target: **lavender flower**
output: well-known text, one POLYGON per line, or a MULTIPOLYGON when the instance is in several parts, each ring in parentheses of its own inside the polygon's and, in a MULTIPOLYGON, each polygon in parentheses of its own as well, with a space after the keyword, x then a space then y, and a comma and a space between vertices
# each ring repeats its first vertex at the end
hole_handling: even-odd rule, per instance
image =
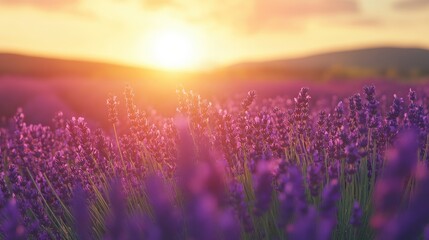
POLYGON ((23 225, 23 221, 15 200, 16 199, 11 199, 8 203, 1 211, 0 220, 0 236, 3 235, 4 239, 17 240, 27 239, 26 229, 23 225))
POLYGON ((111 186, 111 190, 109 192, 110 208, 110 212, 106 220, 106 233, 104 237, 105 240, 122 239, 127 239, 126 224, 126 219, 127 215, 126 210, 126 201, 121 184, 117 179, 116 181, 112 182, 111 186))
POLYGON ((149 178, 146 183, 149 200, 149 202, 153 208, 155 220, 155 223, 158 229, 160 234, 159 239, 176 239, 181 237, 183 227, 178 210, 174 206, 172 200, 171 191, 167 187, 163 185, 162 180, 155 176, 149 178))
POLYGON ((322 195, 322 201, 320 207, 320 227, 318 235, 319 235, 318 239, 329 239, 337 223, 337 208, 336 206, 341 196, 340 187, 338 180, 334 178, 324 189, 322 195))
POLYGON ((91 221, 88 207, 87 206, 86 195, 84 191, 81 186, 78 185, 75 189, 72 204, 72 212, 74 217, 76 233, 79 239, 83 240, 87 240, 91 239, 91 235, 90 231, 91 227, 91 221))
POLYGON ((375 99, 375 87, 373 86, 365 86, 364 89, 366 100, 367 100, 366 109, 369 119, 367 120, 369 120, 368 124, 369 128, 375 128, 379 126, 379 121, 380 121, 377 109, 378 109, 379 101, 375 99))
MULTIPOLYGON (((429 174, 426 166, 429 156, 428 134, 429 130, 429 102, 426 94, 410 91, 408 108, 404 108, 402 98, 395 95, 390 107, 385 98, 376 99, 375 86, 364 87, 364 95, 356 94, 348 98, 348 104, 334 97, 332 101, 316 101, 311 109, 308 88, 302 88, 295 100, 280 96, 255 102, 255 92, 249 92, 243 101, 207 99, 191 91, 179 90, 179 111, 186 119, 174 121, 153 111, 140 111, 134 101, 134 92, 127 86, 125 93, 125 106, 129 122, 113 135, 109 130, 101 129, 94 130, 83 118, 66 119, 62 114, 55 115, 52 127, 26 123, 22 110, 18 110, 8 126, 0 127, 0 238, 11 239, 99 239, 241 239, 321 239, 339 238, 417 239, 422 237, 429 222, 428 194, 429 174), (351 206, 346 206, 350 199, 360 199, 351 206), (371 213, 369 227, 365 215, 371 213), (371 226, 375 231, 366 231, 371 226), (338 209, 345 206, 352 209, 338 209)), ((108 100, 108 119, 115 129, 119 119, 117 98, 111 95, 108 100)))
POLYGON ((424 235, 423 239, 425 240, 428 240, 429 238, 429 228, 427 225, 424 230, 424 231, 423 237, 424 235))
POLYGON ((313 196, 317 196, 319 193, 320 186, 322 183, 323 176, 321 170, 321 165, 317 164, 311 165, 309 166, 307 170, 308 186, 310 190, 311 195, 313 196))
POLYGON ((306 213, 298 217, 295 222, 287 227, 288 237, 293 240, 312 239, 319 239, 317 230, 318 226, 318 215, 316 209, 312 207, 310 207, 306 213))
POLYGON ((264 161, 260 161, 257 167, 257 171, 254 177, 254 184, 256 200, 255 205, 255 214, 260 216, 264 213, 269 209, 272 198, 272 193, 273 189, 272 182, 273 177, 268 162, 264 161))
POLYGON ((280 205, 279 210, 279 225, 283 227, 285 225, 296 215, 300 216, 307 213, 308 209, 305 193, 305 189, 303 185, 303 181, 302 176, 298 168, 293 166, 288 169, 288 172, 283 174, 281 180, 281 186, 279 197, 279 201, 280 205))
POLYGON ((396 141, 396 147, 389 152, 388 157, 388 162, 386 163, 385 172, 382 179, 378 180, 377 184, 376 184, 373 198, 375 207, 375 212, 371 219, 371 223, 374 228, 380 232, 382 232, 384 228, 395 214, 399 210, 403 193, 403 189, 405 182, 411 174, 417 163, 417 145, 415 132, 406 132, 396 141))
POLYGON ((109 98, 107 99, 108 113, 108 119, 111 124, 116 124, 119 122, 118 117, 118 109, 117 109, 119 104, 117 100, 117 97, 113 95, 109 95, 109 98))
POLYGON ((384 240, 391 239, 395 240, 404 239, 417 239, 421 235, 424 230, 425 226, 429 223, 429 208, 427 207, 427 203, 429 200, 429 175, 426 169, 423 172, 424 176, 420 176, 417 180, 417 186, 413 195, 410 200, 409 206, 407 209, 397 212, 395 216, 386 223, 379 232, 379 239, 384 240))
POLYGON ((297 98, 294 98, 295 104, 294 118, 298 125, 298 131, 301 135, 302 134, 307 130, 307 124, 309 117, 309 102, 311 98, 308 93, 309 92, 309 88, 301 88, 297 98))
POLYGON ((248 211, 248 207, 245 198, 243 186, 239 183, 235 181, 230 184, 231 204, 235 210, 246 232, 250 232, 254 229, 252 221, 250 215, 248 211))
POLYGON ((352 212, 350 219, 350 224, 355 227, 357 227, 361 226, 362 222, 362 219, 363 213, 358 201, 355 201, 353 205, 352 212))

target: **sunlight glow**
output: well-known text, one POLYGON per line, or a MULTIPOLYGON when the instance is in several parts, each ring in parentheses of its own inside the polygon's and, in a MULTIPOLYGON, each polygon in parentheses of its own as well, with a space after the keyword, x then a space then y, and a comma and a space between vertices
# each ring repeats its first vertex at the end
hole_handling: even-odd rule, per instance
POLYGON ((196 40, 190 32, 180 29, 161 29, 163 30, 158 30, 152 33, 148 45, 149 58, 151 61, 151 65, 170 70, 187 70, 195 68, 198 63, 199 58, 197 48, 198 46, 196 40))

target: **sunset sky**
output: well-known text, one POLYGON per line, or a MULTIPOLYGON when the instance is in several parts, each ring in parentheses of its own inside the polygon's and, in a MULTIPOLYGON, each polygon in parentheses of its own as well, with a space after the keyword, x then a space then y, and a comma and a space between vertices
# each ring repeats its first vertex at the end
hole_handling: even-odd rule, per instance
POLYGON ((216 0, 0 0, 0 51, 60 57, 97 60, 155 67, 193 69, 207 68, 244 61, 300 56, 318 52, 372 46, 408 46, 429 47, 429 0, 228 0, 224 1, 216 0))

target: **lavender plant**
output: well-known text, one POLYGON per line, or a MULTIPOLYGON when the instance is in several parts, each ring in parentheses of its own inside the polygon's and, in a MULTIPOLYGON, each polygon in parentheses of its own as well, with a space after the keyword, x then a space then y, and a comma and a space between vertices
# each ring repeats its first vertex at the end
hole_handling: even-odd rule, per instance
POLYGON ((179 100, 177 117, 170 118, 148 113, 137 106, 132 89, 127 87, 122 100, 112 95, 108 97, 106 115, 111 125, 110 129, 94 129, 82 118, 65 119, 61 113, 55 115, 51 126, 27 124, 22 110, 18 110, 8 126, 0 129, 0 239, 275 239, 420 239, 428 236, 429 213, 428 130, 428 102, 418 98, 416 91, 410 90, 408 107, 402 97, 395 95, 392 102, 378 96, 374 86, 367 86, 359 93, 324 107, 314 103, 308 88, 301 89, 296 98, 258 99, 254 91, 250 91, 242 101, 218 102, 208 100, 193 92, 182 89, 177 91, 179 100), (125 119, 117 114, 122 106, 128 112, 125 119))

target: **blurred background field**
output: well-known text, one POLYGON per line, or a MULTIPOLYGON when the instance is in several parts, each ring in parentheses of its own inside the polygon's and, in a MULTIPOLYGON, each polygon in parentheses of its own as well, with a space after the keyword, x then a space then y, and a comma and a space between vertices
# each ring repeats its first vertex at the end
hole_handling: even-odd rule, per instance
POLYGON ((180 84, 199 93, 206 97, 222 99, 254 89, 263 97, 292 96, 303 86, 310 86, 315 102, 319 95, 344 97, 368 83, 374 83, 382 94, 391 97, 392 89, 400 89, 404 91, 413 86, 423 91, 429 76, 429 33, 427 25, 429 21, 429 2, 424 0, 392 0, 377 2, 370 0, 305 0, 301 1, 285 0, 229 0, 221 4, 214 0, 202 1, 192 0, 125 0, 121 1, 77 0, 13 0, 0 0, 0 90, 0 116, 9 117, 20 107, 24 108, 30 122, 50 123, 50 117, 60 109, 68 116, 82 115, 92 122, 103 125, 104 100, 109 92, 119 95, 127 83, 135 89, 139 105, 148 108, 154 108, 166 115, 174 115, 176 102, 175 91, 180 84))
POLYGON ((18 107, 22 107, 30 123, 39 123, 50 124, 55 112, 62 111, 67 116, 84 116, 91 123, 100 126, 106 126, 106 113, 105 100, 109 93, 121 96, 125 85, 131 85, 136 92, 138 105, 146 109, 155 110, 166 116, 174 116, 177 103, 175 91, 181 86, 195 91, 210 99, 221 101, 254 89, 263 98, 282 96, 291 98, 304 86, 310 87, 314 103, 321 99, 329 102, 333 96, 340 99, 352 94, 365 85, 374 84, 380 93, 389 99, 393 98, 393 92, 405 96, 411 87, 423 93, 429 90, 427 83, 429 76, 429 51, 422 49, 390 48, 372 48, 321 54, 307 57, 272 61, 243 63, 202 71, 171 71, 86 61, 69 60, 13 54, 0 54, 0 115, 7 118, 13 115, 18 107))

